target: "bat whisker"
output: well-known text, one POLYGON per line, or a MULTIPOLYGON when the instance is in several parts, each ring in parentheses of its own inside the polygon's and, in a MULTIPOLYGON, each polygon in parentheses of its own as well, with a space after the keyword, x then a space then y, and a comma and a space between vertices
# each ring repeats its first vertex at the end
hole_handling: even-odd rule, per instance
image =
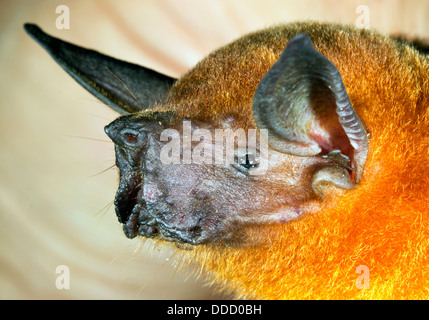
POLYGON ((116 262, 121 255, 124 255, 125 251, 132 246, 135 245, 135 241, 134 243, 130 243, 125 246, 118 254, 109 261, 109 264, 112 264, 116 262))
MULTIPOLYGON (((94 217, 98 215, 102 212, 103 212, 102 216, 100 217, 103 218, 105 214, 106 214, 109 209, 110 211, 110 209, 114 203, 113 199, 112 201, 111 201, 102 208, 96 212, 93 216, 94 217)), ((100 220, 101 222, 101 219, 100 220)))
POLYGON ((155 213, 154 212, 153 217, 156 217, 160 212, 161 214, 161 210, 163 210, 166 206, 166 205, 164 202, 161 207, 157 209, 155 213))
POLYGON ((155 270, 147 281, 142 285, 137 294, 137 295, 141 295, 147 286, 154 278, 166 265, 177 253, 179 251, 175 251, 167 258, 166 258, 164 262, 155 270))
POLYGON ((127 262, 131 262, 131 261, 135 260, 140 253, 143 248, 145 243, 146 243, 147 238, 143 238, 139 237, 137 238, 138 242, 133 255, 127 262))
MULTIPOLYGON (((94 118, 100 119, 110 122, 113 120, 106 117, 101 116, 96 114, 90 113, 86 112, 88 113, 85 113, 85 114, 94 118)), ((93 101, 100 105, 105 106, 105 104, 99 101, 93 101)))
POLYGON ((162 295, 163 299, 165 299, 165 296, 167 292, 170 288, 173 282, 173 281, 177 274, 180 266, 184 258, 183 254, 180 259, 180 260, 176 266, 174 266, 174 270, 173 274, 164 290, 164 291, 162 295))
POLYGON ((143 105, 137 98, 134 94, 124 82, 114 73, 106 66, 106 69, 117 79, 121 82, 121 83, 127 90, 139 105, 140 105, 143 111, 146 108, 143 105))
POLYGON ((109 170, 113 169, 116 165, 114 164, 105 169, 100 172, 93 175, 89 176, 89 178, 92 178, 102 174, 108 171, 109 170))
POLYGON ((79 136, 69 135, 65 135, 65 136, 73 138, 77 138, 82 139, 95 141, 108 143, 112 143, 112 141, 110 140, 99 139, 95 138, 79 136))

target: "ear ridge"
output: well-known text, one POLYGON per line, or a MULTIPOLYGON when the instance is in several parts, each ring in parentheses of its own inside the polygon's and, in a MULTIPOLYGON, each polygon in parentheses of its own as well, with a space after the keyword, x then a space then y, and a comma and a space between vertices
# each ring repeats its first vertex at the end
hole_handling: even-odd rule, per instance
POLYGON ((128 114, 138 112, 149 107, 157 100, 163 98, 174 83, 176 79, 170 77, 159 73, 150 69, 109 57, 96 51, 83 48, 61 40, 51 36, 42 31, 37 25, 31 24, 24 24, 25 31, 45 49, 61 67, 75 79, 80 84, 91 93, 113 109, 121 114, 128 114))
POLYGON ((355 111, 348 96, 340 74, 335 66, 323 55, 314 48, 308 35, 300 34, 291 39, 279 59, 261 81, 254 95, 253 108, 255 121, 259 129, 269 129, 269 145, 274 149, 281 152, 299 156, 311 156, 327 154, 332 150, 340 149, 343 154, 351 159, 352 168, 356 170, 354 175, 356 182, 360 180, 368 149, 367 134, 365 127, 355 111))
POLYGON ((355 169, 355 180, 357 184, 361 179, 363 171, 363 167, 366 161, 368 150, 368 141, 369 133, 364 123, 354 109, 348 96, 345 86, 337 69, 332 65, 331 77, 335 80, 332 89, 336 99, 336 112, 338 116, 338 120, 346 134, 354 150, 353 155, 353 166, 355 169))

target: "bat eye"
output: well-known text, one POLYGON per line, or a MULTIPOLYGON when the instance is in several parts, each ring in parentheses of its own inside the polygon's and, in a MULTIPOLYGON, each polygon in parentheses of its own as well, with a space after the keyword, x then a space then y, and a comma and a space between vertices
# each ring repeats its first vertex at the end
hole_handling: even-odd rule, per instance
POLYGON ((136 143, 138 139, 137 135, 130 133, 125 133, 124 136, 124 138, 128 145, 129 144, 134 144, 136 143))
POLYGON ((143 147, 147 141, 147 132, 144 123, 131 118, 131 116, 124 116, 117 119, 105 127, 105 131, 108 136, 113 142, 119 146, 134 149, 143 147))
POLYGON ((143 140, 144 140, 146 135, 145 132, 139 132, 135 130, 131 129, 123 129, 121 132, 121 136, 123 143, 124 144, 130 147, 136 147, 140 145, 143 140))
POLYGON ((260 162, 256 159, 256 155, 252 153, 246 153, 245 155, 239 156, 236 157, 237 161, 235 167, 239 170, 243 172, 247 172, 248 171, 252 168, 254 168, 258 167, 259 163, 260 162))

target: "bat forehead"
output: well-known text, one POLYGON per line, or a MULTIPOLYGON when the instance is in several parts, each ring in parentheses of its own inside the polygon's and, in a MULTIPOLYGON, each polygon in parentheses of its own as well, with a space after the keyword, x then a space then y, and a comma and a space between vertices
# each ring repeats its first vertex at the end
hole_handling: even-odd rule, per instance
MULTIPOLYGON (((213 52, 205 58, 178 80, 176 84, 171 88, 167 102, 169 108, 173 108, 183 116, 196 117, 207 120, 226 116, 227 113, 236 115, 237 121, 241 127, 253 124, 252 107, 252 100, 256 89, 260 82, 280 56, 289 41, 294 35, 304 32, 310 35, 317 34, 319 25, 305 24, 291 25, 272 28, 249 34, 213 52)), ((314 43, 316 47, 327 48, 331 45, 334 52, 337 44, 318 45, 321 40, 314 36, 314 43)))

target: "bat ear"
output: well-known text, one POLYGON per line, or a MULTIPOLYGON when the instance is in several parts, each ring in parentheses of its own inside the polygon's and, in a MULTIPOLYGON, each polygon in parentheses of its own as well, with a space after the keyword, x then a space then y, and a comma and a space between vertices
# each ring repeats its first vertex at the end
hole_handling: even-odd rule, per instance
POLYGON ((80 84, 95 96, 113 109, 121 114, 128 114, 137 112, 146 109, 159 99, 162 99, 167 93, 171 86, 175 83, 176 79, 167 76, 146 68, 140 66, 115 59, 92 50, 86 49, 50 36, 45 33, 37 26, 33 24, 25 24, 24 28, 28 34, 38 42, 59 64, 68 73, 80 84))
MULTIPOLYGON (((269 135, 269 145, 274 149, 281 152, 299 156, 314 156, 318 155, 332 159, 340 167, 354 170, 354 180, 359 183, 368 150, 367 133, 363 123, 359 118, 350 101, 341 77, 336 67, 324 56, 314 48, 308 34, 299 34, 291 39, 279 59, 273 66, 259 84, 254 96, 253 107, 254 118, 259 129, 268 129, 269 135)), ((316 181, 333 182, 344 176, 343 169, 339 175, 332 175, 331 169, 324 173, 316 181)), ((338 183, 338 185, 348 189, 349 183, 338 183)))

